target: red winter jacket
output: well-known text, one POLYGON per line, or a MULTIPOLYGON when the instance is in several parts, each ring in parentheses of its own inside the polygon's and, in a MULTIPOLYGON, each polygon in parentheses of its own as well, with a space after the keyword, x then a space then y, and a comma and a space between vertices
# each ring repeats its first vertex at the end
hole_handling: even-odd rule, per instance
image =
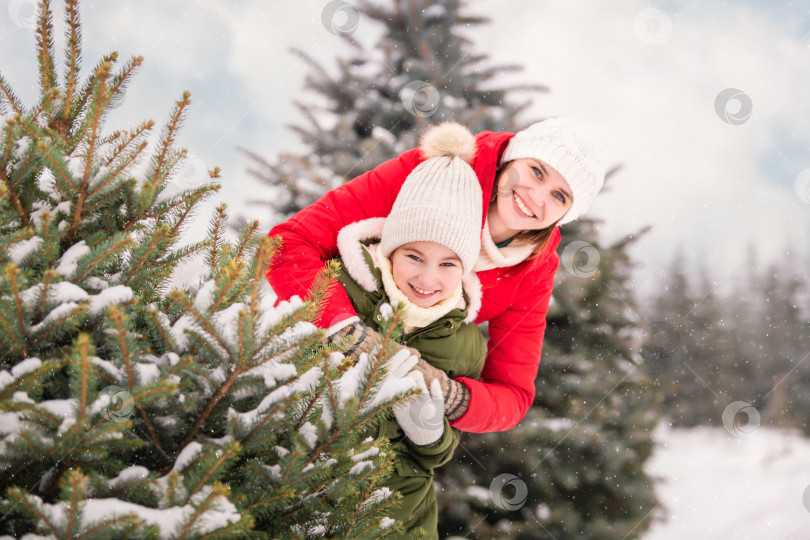
MULTIPOLYGON (((450 424, 462 431, 482 433, 512 429, 524 416, 534 400, 536 378, 554 277, 559 263, 556 249, 560 241, 560 232, 555 230, 546 248, 539 256, 513 266, 477 272, 484 294, 476 323, 489 321, 488 353, 480 381, 458 378, 470 388, 471 398, 467 412, 450 424)), ((415 148, 376 167, 328 193, 269 232, 282 238, 282 248, 266 274, 271 286, 281 300, 297 295, 304 297, 324 264, 337 255, 336 240, 338 231, 346 225, 367 218, 387 216, 406 177, 424 158, 415 148)), ((481 183, 485 221, 499 159, 513 133, 484 131, 476 136, 477 154, 472 165, 481 183)), ((324 327, 354 313, 353 307, 342 287, 335 285, 318 325, 324 327)))

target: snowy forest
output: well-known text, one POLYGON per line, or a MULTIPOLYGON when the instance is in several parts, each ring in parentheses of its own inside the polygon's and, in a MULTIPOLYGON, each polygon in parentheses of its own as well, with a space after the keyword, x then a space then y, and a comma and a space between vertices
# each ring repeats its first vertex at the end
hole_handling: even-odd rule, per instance
MULTIPOLYGON (((41 0, 36 15, 37 45, 28 63, 38 74, 38 102, 27 107, 0 69, 0 419, 0 538, 397 538, 401 529, 386 513, 398 498, 382 484, 391 467, 388 440, 368 438, 366 431, 409 395, 384 385, 390 341, 400 321, 394 312, 381 351, 350 367, 312 322, 337 269, 328 265, 309 297, 277 304, 263 274, 279 245, 260 224, 219 205, 209 217, 206 238, 193 244, 182 241, 191 219, 228 179, 213 167, 205 183, 183 182, 185 150, 177 146, 177 135, 193 107, 189 92, 166 104, 167 118, 125 130, 106 121, 128 87, 137 84, 142 57, 122 59, 113 51, 101 59, 83 57, 81 12, 93 6, 68 0, 63 13, 41 0), (64 50, 57 50, 53 18, 65 23, 64 50)), ((436 471, 440 537, 540 539, 580 538, 609 539, 642 538, 660 517, 662 502, 645 467, 653 453, 656 426, 719 426, 732 431, 768 426, 810 435, 810 292, 807 264, 761 266, 752 246, 745 279, 719 287, 707 268, 696 268, 677 250, 655 293, 641 298, 633 283, 636 267, 628 248, 651 231, 644 227, 610 243, 599 236, 597 221, 585 217, 565 227, 533 405, 524 420, 508 432, 463 435, 454 459, 436 471)), ((517 131, 541 119, 526 113, 533 98, 549 90, 543 80, 503 86, 501 75, 521 73, 521 66, 493 64, 481 46, 465 37, 465 29, 488 23, 467 0, 388 0, 381 2, 356 1, 330 31, 351 45, 352 53, 324 66, 300 49, 290 52, 310 70, 295 106, 301 120, 288 128, 307 150, 295 153, 241 147, 264 191, 251 202, 267 224, 281 222, 334 187, 411 148, 427 126, 451 119, 478 131, 517 131), (379 39, 369 46, 353 39, 353 15, 379 28, 379 39)), ((605 186, 622 166, 612 162, 605 186)))

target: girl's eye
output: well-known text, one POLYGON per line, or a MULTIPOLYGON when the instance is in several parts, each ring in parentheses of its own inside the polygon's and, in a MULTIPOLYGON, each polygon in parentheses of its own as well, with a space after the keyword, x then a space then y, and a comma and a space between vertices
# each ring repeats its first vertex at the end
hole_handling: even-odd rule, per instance
POLYGON ((561 203, 565 204, 567 199, 566 198, 562 193, 558 192, 556 192, 555 194, 554 192, 554 197, 556 197, 561 203))
POLYGON ((420 262, 421 262, 421 259, 415 255, 411 254, 408 254, 407 257, 415 261, 420 262))
POLYGON ((534 167, 533 165, 532 170, 537 177, 542 179, 543 178, 543 174, 542 170, 537 167, 534 167))
POLYGON ((456 265, 455 263, 451 262, 445 262, 440 264, 442 265, 440 266, 451 267, 455 267, 456 265))

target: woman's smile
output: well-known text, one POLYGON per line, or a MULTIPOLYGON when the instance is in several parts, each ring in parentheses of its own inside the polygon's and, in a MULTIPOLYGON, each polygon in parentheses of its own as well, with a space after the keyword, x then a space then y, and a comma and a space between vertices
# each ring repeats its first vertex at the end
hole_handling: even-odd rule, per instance
POLYGON ((536 218, 536 215, 530 211, 528 207, 515 191, 513 193, 513 198, 516 205, 520 212, 521 212, 528 218, 532 219, 536 218))

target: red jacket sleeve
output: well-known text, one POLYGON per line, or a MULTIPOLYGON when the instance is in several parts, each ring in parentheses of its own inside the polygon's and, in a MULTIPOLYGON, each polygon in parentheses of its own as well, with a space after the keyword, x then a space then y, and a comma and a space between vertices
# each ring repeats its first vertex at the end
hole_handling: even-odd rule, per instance
POLYGON ((450 424, 461 431, 479 433, 509 430, 524 418, 534 399, 535 393, 535 380, 541 356, 542 342, 546 326, 546 317, 551 297, 554 279, 559 263, 559 257, 554 252, 534 273, 534 279, 525 279, 518 285, 520 293, 513 305, 503 313, 489 321, 488 355, 480 381, 466 378, 457 378, 469 387, 471 394, 469 407, 465 414, 450 424))
MULTIPOLYGON (((272 228, 268 236, 281 236, 282 246, 265 275, 279 300, 287 300, 295 294, 305 299, 315 279, 328 261, 337 255, 337 234, 345 225, 367 218, 388 216, 399 191, 407 176, 422 160, 419 150, 413 149, 376 167, 345 184, 327 193, 315 202, 294 215, 287 221, 272 228)), ((339 284, 334 284, 317 325, 323 327, 355 313, 347 295, 339 284)))

